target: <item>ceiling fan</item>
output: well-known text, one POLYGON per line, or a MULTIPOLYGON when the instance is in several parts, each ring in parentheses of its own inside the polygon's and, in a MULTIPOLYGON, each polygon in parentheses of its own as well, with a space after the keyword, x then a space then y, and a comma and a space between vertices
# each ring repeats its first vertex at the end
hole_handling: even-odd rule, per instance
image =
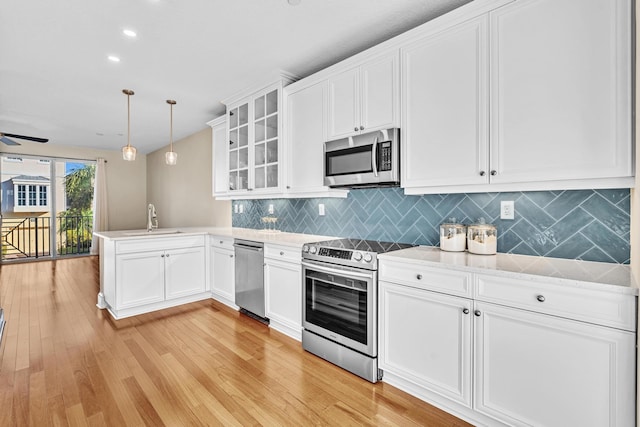
POLYGON ((28 136, 13 134, 6 133, 0 132, 0 141, 7 145, 21 145, 20 143, 16 142, 8 137, 27 140, 42 143, 48 142, 48 139, 28 136))

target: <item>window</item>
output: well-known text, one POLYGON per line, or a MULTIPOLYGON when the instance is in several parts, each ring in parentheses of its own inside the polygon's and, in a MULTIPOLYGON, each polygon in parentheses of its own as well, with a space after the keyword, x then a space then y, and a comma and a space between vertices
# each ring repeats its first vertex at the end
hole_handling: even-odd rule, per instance
POLYGON ((39 205, 42 206, 47 206, 47 188, 48 187, 40 185, 42 186, 39 186, 39 205))
POLYGON ((26 206, 26 185, 18 185, 17 196, 18 194, 18 206, 26 206))
POLYGON ((36 190, 37 186, 35 185, 29 185, 29 206, 36 206, 37 204, 36 200, 37 196, 37 194, 36 190))

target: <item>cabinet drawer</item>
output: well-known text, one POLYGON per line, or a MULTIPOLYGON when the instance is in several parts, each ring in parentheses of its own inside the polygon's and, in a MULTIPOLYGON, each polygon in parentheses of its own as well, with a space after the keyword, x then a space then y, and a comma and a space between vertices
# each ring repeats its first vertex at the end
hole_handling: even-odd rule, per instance
POLYGON ((477 275, 474 296, 477 300, 495 303, 587 322, 632 331, 636 331, 636 297, 632 295, 613 293, 598 290, 566 286, 556 284, 509 278, 481 275, 477 275))
POLYGON ((265 244, 265 258, 277 259, 280 260, 299 263, 301 259, 301 248, 298 247, 296 248, 289 246, 285 246, 269 244, 265 244))
POLYGON ((406 285, 422 289, 435 291, 447 294, 467 297, 471 297, 472 293, 472 274, 463 272, 447 270, 440 268, 433 268, 407 263, 381 260, 379 266, 379 280, 406 285))
POLYGON ((201 235, 190 235, 192 236, 170 237, 164 237, 160 238, 152 237, 146 237, 138 239, 119 241, 116 242, 116 254, 151 251, 170 249, 186 248, 191 247, 204 246, 204 242, 205 236, 201 235))
POLYGON ((225 236, 217 236, 214 235, 210 236, 210 242, 211 246, 225 249, 234 250, 233 243, 234 243, 234 239, 233 237, 225 236))

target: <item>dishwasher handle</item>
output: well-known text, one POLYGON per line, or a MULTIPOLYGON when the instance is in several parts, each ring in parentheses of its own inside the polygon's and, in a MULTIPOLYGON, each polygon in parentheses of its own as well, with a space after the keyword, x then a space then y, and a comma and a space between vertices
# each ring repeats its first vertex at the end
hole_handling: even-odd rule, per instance
POLYGON ((263 251, 263 247, 260 247, 248 245, 240 243, 235 243, 232 245, 236 248, 254 251, 258 252, 262 252, 263 251))

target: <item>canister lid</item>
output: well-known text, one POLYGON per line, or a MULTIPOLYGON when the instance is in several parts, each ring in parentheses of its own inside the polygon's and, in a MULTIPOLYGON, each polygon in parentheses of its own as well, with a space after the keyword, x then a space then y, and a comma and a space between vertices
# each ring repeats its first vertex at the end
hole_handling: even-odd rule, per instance
POLYGON ((485 218, 481 217, 479 218, 478 218, 477 222, 469 225, 469 228, 473 228, 475 230, 495 230, 496 226, 492 224, 487 224, 484 219, 485 218))

